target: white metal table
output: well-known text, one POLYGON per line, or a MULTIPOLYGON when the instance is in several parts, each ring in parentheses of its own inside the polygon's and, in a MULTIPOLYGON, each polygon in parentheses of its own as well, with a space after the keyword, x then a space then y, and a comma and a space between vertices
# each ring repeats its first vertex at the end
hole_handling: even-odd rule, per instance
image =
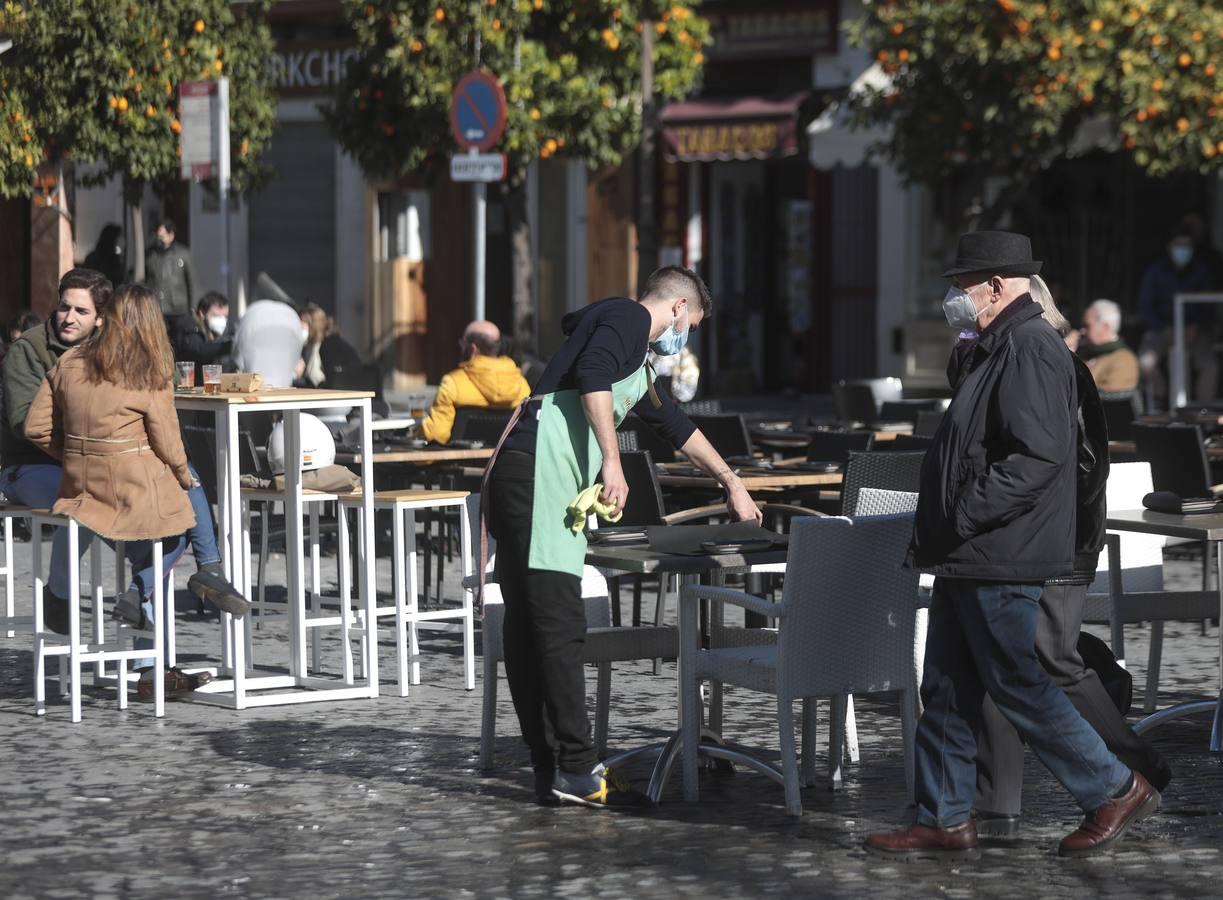
MULTIPOLYGON (((249 597, 251 586, 244 581, 239 439, 239 415, 244 412, 280 412, 284 413, 286 561, 290 631, 290 652, 287 675, 256 675, 248 672, 245 656, 245 621, 223 613, 223 664, 215 680, 192 694, 192 699, 238 709, 308 702, 378 697, 377 643, 373 640, 363 641, 365 685, 346 678, 341 682, 308 675, 303 544, 300 412, 352 405, 360 414, 360 447, 365 451, 372 446, 371 392, 304 389, 269 389, 251 393, 222 393, 206 395, 198 388, 190 392, 176 392, 175 403, 177 410, 210 413, 215 419, 217 452, 219 541, 227 577, 239 592, 249 597)), ((369 623, 374 621, 376 586, 374 549, 373 470, 372 454, 363 451, 360 462, 362 491, 360 514, 365 525, 359 550, 358 592, 369 623)))

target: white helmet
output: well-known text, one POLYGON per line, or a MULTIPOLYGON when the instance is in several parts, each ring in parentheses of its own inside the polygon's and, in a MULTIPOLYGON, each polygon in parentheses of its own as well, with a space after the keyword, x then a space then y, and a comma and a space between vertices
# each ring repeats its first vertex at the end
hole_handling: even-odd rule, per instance
MULTIPOLYGON (((315 416, 305 413, 300 413, 300 434, 301 440, 302 470, 318 469, 334 464, 336 451, 335 442, 328 428, 315 416)), ((280 421, 274 426, 268 440, 267 453, 270 466, 274 475, 281 475, 285 472, 284 422, 280 421)))

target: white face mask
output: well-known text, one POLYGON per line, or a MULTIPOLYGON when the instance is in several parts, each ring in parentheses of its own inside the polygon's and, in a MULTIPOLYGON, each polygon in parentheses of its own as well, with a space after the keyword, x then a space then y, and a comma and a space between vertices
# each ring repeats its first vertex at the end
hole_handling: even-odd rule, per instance
POLYGON ((948 290, 943 301, 943 310, 949 326, 962 330, 971 328, 976 322, 980 312, 973 301, 969 292, 953 284, 948 290))
POLYGON ((218 336, 222 335, 225 331, 228 323, 228 316, 224 315, 211 315, 206 318, 208 326, 213 333, 218 336))

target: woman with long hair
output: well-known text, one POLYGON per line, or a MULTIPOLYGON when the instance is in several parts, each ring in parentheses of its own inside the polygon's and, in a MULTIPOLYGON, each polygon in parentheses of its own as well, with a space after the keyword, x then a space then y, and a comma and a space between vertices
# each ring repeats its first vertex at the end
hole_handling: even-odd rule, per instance
MULTIPOLYGON (((186 490, 194 485, 181 439, 173 398, 173 357, 158 300, 151 290, 139 285, 122 285, 92 335, 78 347, 64 354, 45 380, 28 411, 26 438, 63 462, 63 475, 54 511, 80 522, 82 553, 96 534, 110 541, 127 541, 127 553, 137 571, 133 588, 118 597, 112 616, 144 629, 154 625, 152 541, 163 539, 165 576, 170 597, 170 570, 186 548, 183 533, 195 523, 186 490)), ((194 689, 209 679, 169 668, 165 674, 168 695, 194 689)), ((140 660, 136 667, 143 670, 137 693, 143 698, 153 696, 151 661, 140 660)), ((136 649, 153 646, 149 638, 136 638, 136 649)))

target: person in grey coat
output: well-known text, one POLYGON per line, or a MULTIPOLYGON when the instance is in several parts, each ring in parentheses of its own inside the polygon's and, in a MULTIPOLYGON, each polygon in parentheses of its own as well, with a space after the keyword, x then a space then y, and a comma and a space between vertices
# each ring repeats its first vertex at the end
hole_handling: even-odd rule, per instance
POLYGON ((187 247, 175 241, 175 223, 168 218, 163 218, 156 229, 156 245, 149 251, 146 267, 145 283, 157 295, 163 315, 172 317, 191 313, 196 293, 196 282, 190 253, 187 247))

